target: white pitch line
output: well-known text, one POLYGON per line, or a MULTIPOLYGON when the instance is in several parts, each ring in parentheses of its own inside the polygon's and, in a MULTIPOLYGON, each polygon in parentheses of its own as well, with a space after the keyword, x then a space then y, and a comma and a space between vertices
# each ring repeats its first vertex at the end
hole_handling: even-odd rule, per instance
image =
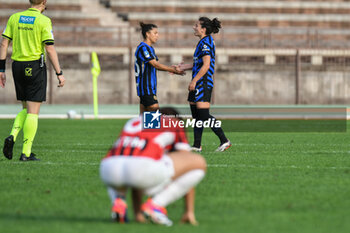
POLYGON ((86 150, 74 149, 76 150, 69 149, 65 150, 57 149, 41 149, 41 151, 46 152, 56 152, 61 153, 65 152, 64 153, 68 152, 77 153, 93 153, 99 155, 102 153, 102 155, 106 154, 107 152, 107 150, 86 150))
MULTIPOLYGON (((209 164, 206 166, 213 168, 238 168, 267 169, 326 169, 333 170, 350 169, 350 167, 322 167, 308 166, 310 165, 304 166, 289 165, 283 166, 275 166, 255 165, 251 165, 243 164, 239 165, 225 164, 209 164)), ((52 162, 48 161, 46 162, 42 161, 36 162, 32 162, 26 163, 18 161, 13 162, 7 164, 9 165, 12 164, 18 165, 16 164, 25 164, 46 165, 76 165, 97 166, 101 163, 97 162, 78 162, 74 163, 70 162, 52 162)))
POLYGON ((350 169, 350 167, 320 167, 308 166, 302 167, 293 165, 285 166, 273 166, 255 165, 247 165, 244 164, 240 165, 234 165, 229 167, 240 168, 258 168, 269 169, 271 168, 276 169, 274 168, 281 169, 289 169, 287 168, 296 169, 330 169, 334 170, 345 169, 350 169))
MULTIPOLYGON (((101 163, 97 162, 78 162, 74 163, 64 162, 51 162, 49 161, 45 162, 41 161, 39 162, 32 162, 29 164, 46 165, 82 165, 93 166, 97 166, 101 163)), ((211 167, 229 167, 229 165, 225 164, 209 164, 206 166, 211 167)), ((23 162, 17 161, 13 162, 11 163, 13 164, 23 164, 23 162)))
MULTIPOLYGON (((260 154, 265 154, 263 155, 270 154, 285 154, 287 153, 289 155, 294 153, 295 154, 311 155, 310 156, 317 154, 317 153, 322 154, 330 154, 335 155, 340 154, 338 155, 350 154, 350 151, 336 151, 316 150, 303 151, 295 150, 288 150, 288 152, 284 152, 276 149, 276 150, 263 151, 259 151, 260 154)), ((248 154, 250 155, 254 153, 255 154, 258 152, 254 151, 250 150, 252 151, 237 151, 236 150, 235 155, 245 154, 244 155, 248 154)), ((213 151, 215 152, 204 152, 205 155, 210 155, 215 154, 213 155, 218 155, 220 154, 225 155, 225 152, 217 152, 213 151)))
MULTIPOLYGON (((65 146, 110 146, 113 144, 102 143, 104 144, 100 143, 98 144, 88 143, 64 143, 65 146)), ((47 144, 42 144, 38 143, 37 145, 36 143, 36 146, 43 147, 47 147, 47 144)))

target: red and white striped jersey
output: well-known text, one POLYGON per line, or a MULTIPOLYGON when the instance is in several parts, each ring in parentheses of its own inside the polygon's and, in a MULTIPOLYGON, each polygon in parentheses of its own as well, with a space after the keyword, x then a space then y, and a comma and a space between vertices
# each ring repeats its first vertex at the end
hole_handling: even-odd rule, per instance
MULTIPOLYGON (((126 123, 122 131, 120 136, 109 151, 105 157, 116 156, 139 156, 152 158, 156 160, 160 159, 163 155, 169 151, 176 150, 190 150, 190 148, 184 129, 179 127, 166 128, 162 128, 154 130, 142 129, 142 117, 138 117, 130 120, 126 123)), ((172 118, 173 121, 177 121, 178 119, 172 118)))

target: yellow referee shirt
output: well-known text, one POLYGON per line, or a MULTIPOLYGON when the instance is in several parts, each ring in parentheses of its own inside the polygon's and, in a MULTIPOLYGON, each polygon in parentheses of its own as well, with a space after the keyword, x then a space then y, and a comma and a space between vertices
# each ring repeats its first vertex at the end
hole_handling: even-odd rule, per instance
POLYGON ((12 59, 16 61, 30 61, 39 60, 41 55, 45 53, 44 48, 45 44, 54 44, 54 37, 53 37, 51 20, 46 16, 42 15, 40 11, 34 8, 29 8, 28 10, 11 15, 3 32, 2 36, 8 39, 13 41, 12 59))

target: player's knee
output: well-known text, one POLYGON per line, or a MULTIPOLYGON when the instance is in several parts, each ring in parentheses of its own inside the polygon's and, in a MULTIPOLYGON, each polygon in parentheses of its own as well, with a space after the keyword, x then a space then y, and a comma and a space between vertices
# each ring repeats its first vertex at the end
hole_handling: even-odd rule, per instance
POLYGON ((207 164, 205 159, 203 158, 205 157, 200 156, 199 161, 199 165, 200 169, 203 169, 201 170, 206 171, 207 167, 207 164))
POLYGON ((207 166, 206 161, 203 156, 202 156, 198 154, 192 154, 194 163, 193 165, 193 169, 200 169, 204 171, 206 171, 207 166))
POLYGON ((155 111, 159 109, 159 105, 158 104, 154 104, 150 106, 148 106, 146 110, 149 111, 155 111))

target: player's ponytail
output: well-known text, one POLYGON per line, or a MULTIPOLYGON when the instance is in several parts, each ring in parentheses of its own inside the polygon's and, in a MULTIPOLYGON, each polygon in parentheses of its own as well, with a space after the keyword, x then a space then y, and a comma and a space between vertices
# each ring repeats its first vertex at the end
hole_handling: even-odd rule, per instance
POLYGON ((221 28, 221 22, 216 18, 215 17, 212 21, 212 26, 213 32, 214 34, 218 33, 220 28, 221 28))
POLYGON ((142 22, 140 22, 141 32, 144 39, 146 39, 146 34, 147 32, 153 30, 151 29, 156 28, 158 27, 154 24, 146 24, 142 22))
POLYGON ((206 35, 210 35, 212 33, 218 33, 220 28, 221 28, 221 22, 216 18, 215 18, 212 20, 206 17, 200 17, 199 19, 200 25, 201 23, 202 28, 206 28, 206 35))

